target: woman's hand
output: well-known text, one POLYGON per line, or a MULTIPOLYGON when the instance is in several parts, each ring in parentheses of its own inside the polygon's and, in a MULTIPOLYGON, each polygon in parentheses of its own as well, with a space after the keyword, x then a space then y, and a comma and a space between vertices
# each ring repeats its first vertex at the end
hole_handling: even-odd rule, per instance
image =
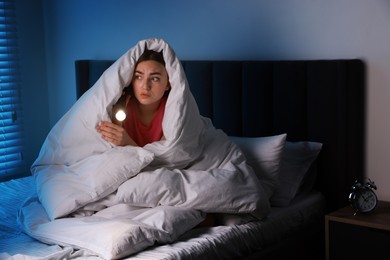
POLYGON ((132 145, 133 146, 138 146, 130 136, 129 136, 124 128, 113 123, 106 121, 102 121, 99 125, 95 126, 99 134, 100 133, 103 139, 115 145, 120 146, 132 145))

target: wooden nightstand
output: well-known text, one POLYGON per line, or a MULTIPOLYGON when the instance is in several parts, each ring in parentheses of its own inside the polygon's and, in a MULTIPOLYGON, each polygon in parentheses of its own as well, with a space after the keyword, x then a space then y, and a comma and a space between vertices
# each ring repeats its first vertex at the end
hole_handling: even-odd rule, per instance
POLYGON ((325 216, 325 252, 327 260, 345 259, 346 260, 351 259, 355 260, 360 259, 383 259, 383 255, 389 257, 390 241, 390 202, 379 201, 377 207, 372 213, 366 214, 358 214, 354 216, 352 208, 348 206, 325 216))

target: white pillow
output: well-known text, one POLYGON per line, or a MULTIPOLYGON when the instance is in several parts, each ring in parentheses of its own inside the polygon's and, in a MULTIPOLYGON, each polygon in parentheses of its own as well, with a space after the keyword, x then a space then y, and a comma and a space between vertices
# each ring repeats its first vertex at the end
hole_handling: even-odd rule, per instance
POLYGON ((115 147, 103 153, 93 155, 70 166, 62 165, 48 165, 36 166, 39 173, 35 175, 37 191, 40 200, 48 215, 51 220, 65 216, 84 206, 89 203, 96 201, 108 195, 116 190, 119 185, 128 179, 139 173, 139 171, 147 165, 154 159, 154 154, 140 147, 127 147, 115 147))
POLYGON ((239 146, 247 159, 248 164, 252 167, 260 181, 269 199, 272 195, 280 183, 278 178, 280 167, 281 158, 287 134, 280 134, 280 135, 261 137, 242 137, 230 136, 231 140, 239 146))
POLYGON ((279 182, 280 184, 270 201, 272 206, 277 206, 281 207, 289 205, 292 199, 298 194, 299 190, 305 179, 310 179, 311 184, 310 190, 314 182, 315 176, 308 176, 308 174, 315 174, 315 171, 308 171, 314 161, 317 157, 322 147, 322 143, 314 142, 303 141, 299 142, 286 142, 281 164, 279 175, 279 182))
MULTIPOLYGON (((133 208, 121 203, 101 211, 97 214, 92 216, 71 218, 62 218, 50 221, 41 206, 34 197, 26 201, 19 214, 19 219, 24 230, 27 234, 45 243, 52 244, 56 244, 65 247, 70 246, 76 248, 86 249, 96 253, 104 259, 120 259, 140 251, 157 243, 163 244, 172 242, 185 232, 199 224, 204 218, 204 214, 197 210, 172 207, 140 208, 133 208)), ((96 257, 92 259, 102 259, 96 257)))

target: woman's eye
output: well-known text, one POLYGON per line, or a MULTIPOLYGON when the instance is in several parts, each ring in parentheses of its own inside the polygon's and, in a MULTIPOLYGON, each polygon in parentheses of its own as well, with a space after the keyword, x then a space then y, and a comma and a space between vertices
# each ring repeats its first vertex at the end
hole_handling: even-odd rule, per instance
POLYGON ((136 74, 135 79, 140 80, 141 78, 141 76, 137 75, 136 74))
POLYGON ((158 77, 152 77, 152 81, 158 82, 159 80, 160 82, 160 78, 158 77))

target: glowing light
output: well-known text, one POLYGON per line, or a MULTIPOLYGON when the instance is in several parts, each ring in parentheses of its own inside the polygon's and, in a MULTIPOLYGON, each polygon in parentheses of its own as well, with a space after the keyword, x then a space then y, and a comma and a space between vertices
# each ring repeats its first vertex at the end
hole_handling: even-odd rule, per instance
POLYGON ((121 121, 125 120, 126 116, 126 113, 122 110, 118 110, 115 115, 115 117, 118 121, 122 122, 121 121))

